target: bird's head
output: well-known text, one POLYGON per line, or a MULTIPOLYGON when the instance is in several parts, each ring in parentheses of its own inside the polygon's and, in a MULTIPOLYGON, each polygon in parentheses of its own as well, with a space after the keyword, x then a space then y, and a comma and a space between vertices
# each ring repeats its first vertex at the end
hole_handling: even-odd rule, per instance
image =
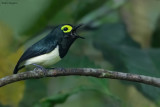
POLYGON ((84 37, 79 36, 76 31, 83 25, 81 24, 77 26, 74 26, 70 24, 64 24, 60 26, 61 31, 63 32, 64 38, 72 39, 76 39, 79 38, 84 39, 84 37))
POLYGON ((74 26, 70 24, 62 24, 64 25, 59 25, 58 27, 58 31, 62 31, 58 33, 61 33, 60 36, 57 32, 57 36, 59 37, 59 45, 60 57, 63 58, 66 54, 68 50, 74 41, 79 38, 84 39, 84 37, 79 36, 76 32, 80 27, 82 25, 74 26))

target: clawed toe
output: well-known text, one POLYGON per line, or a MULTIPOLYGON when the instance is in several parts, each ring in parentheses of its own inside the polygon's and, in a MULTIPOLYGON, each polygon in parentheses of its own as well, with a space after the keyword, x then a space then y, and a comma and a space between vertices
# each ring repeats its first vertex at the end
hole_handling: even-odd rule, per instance
POLYGON ((46 74, 47 71, 44 67, 36 64, 31 64, 37 67, 33 69, 35 70, 33 71, 38 72, 39 70, 43 71, 44 77, 48 74, 46 74))

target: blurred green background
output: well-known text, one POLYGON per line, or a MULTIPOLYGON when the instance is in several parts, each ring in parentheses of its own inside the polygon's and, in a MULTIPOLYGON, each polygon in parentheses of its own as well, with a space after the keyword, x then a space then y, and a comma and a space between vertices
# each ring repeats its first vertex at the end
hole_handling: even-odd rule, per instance
MULTIPOLYGON (((124 72, 140 74, 157 77, 160 77, 160 0, 0 0, 0 78, 12 74, 15 64, 26 48, 44 36, 54 26, 65 23, 69 23, 75 25, 82 23, 86 25, 84 27, 79 33, 87 39, 83 40, 77 40, 72 46, 66 57, 60 62, 55 65, 55 67, 74 68, 82 67, 95 68, 100 68, 124 72)), ((73 76, 68 76, 66 77, 47 78, 39 79, 33 79, 17 82, 0 88, 0 107, 77 107, 160 107, 160 89, 155 87, 142 84, 124 81, 107 79, 99 79, 91 77, 73 76)))

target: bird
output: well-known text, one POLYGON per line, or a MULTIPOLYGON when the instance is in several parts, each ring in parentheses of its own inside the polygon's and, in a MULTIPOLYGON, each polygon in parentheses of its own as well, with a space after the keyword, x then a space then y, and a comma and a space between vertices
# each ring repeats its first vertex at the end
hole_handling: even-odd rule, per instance
POLYGON ((18 61, 14 69, 13 74, 17 74, 19 70, 29 65, 33 65, 39 68, 44 68, 44 66, 50 66, 56 63, 62 59, 67 53, 70 47, 74 42, 75 40, 79 38, 84 39, 84 37, 78 35, 76 31, 83 25, 81 24, 74 26, 70 24, 62 24, 55 27, 43 38, 29 47, 22 55, 18 61))

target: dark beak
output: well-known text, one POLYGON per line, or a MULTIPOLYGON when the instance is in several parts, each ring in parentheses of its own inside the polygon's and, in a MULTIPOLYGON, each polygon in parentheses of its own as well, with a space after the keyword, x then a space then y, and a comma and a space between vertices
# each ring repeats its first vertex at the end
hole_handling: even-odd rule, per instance
POLYGON ((84 24, 80 24, 74 28, 73 31, 74 34, 76 38, 78 38, 85 39, 85 38, 80 36, 76 33, 77 29, 78 29, 84 24))

